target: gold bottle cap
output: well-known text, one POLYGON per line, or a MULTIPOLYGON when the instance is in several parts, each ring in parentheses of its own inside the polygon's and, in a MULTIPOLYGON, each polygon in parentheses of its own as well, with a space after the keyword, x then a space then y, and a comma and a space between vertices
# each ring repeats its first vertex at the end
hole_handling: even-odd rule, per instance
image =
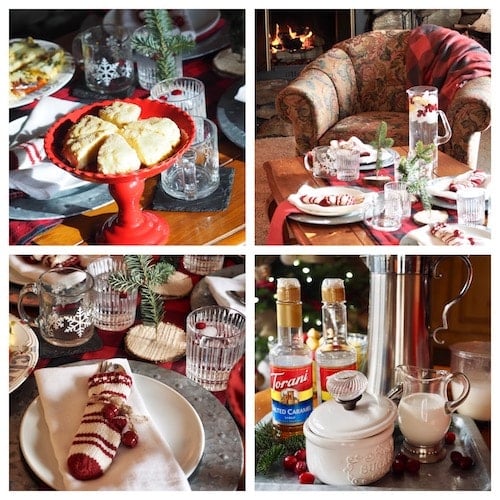
POLYGON ((297 302, 301 300, 300 293, 301 293, 300 282, 295 278, 278 278, 277 285, 277 300, 284 302, 297 302))
POLYGON ((339 278, 325 278, 322 283, 321 294, 322 292, 322 300, 325 302, 338 302, 345 301, 345 296, 344 281, 339 278))

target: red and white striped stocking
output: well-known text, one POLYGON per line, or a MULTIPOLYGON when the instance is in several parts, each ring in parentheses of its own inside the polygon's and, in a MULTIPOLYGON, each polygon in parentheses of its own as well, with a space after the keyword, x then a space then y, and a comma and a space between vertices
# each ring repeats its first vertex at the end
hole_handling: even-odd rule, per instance
POLYGON ((74 437, 68 456, 67 463, 69 470, 73 477, 80 480, 88 480, 100 477, 110 466, 120 444, 122 431, 127 422, 127 418, 123 416, 119 410, 124 406, 131 391, 132 379, 128 374, 122 371, 98 373, 89 378, 88 387, 88 394, 89 398, 78 430, 74 437))

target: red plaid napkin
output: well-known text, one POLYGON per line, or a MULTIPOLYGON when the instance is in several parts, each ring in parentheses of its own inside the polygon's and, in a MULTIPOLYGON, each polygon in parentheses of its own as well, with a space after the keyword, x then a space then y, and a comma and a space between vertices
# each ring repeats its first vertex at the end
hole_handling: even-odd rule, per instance
POLYGON ((286 200, 278 204, 271 219, 269 231, 266 241, 266 245, 283 245, 284 243, 283 231, 286 218, 289 214, 296 213, 300 213, 299 209, 288 201, 286 200))

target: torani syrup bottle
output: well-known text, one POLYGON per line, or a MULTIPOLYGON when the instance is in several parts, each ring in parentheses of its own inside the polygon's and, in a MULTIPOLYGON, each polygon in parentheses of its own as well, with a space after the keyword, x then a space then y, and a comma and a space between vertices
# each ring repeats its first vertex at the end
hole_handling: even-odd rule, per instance
POLYGON ((325 278, 322 283, 321 293, 322 297, 322 317, 323 341, 316 350, 315 355, 317 394, 318 404, 332 397, 326 389, 327 377, 342 370, 356 370, 357 352, 355 348, 347 343, 347 313, 345 301, 345 292, 343 280, 338 278, 325 278))
POLYGON ((310 348, 304 343, 302 327, 302 307, 300 282, 295 278, 279 278, 277 284, 277 342, 271 350, 269 355, 270 363, 270 378, 272 405, 272 419, 275 436, 283 439, 294 435, 303 434, 303 424, 313 409, 313 386, 312 357, 310 348))

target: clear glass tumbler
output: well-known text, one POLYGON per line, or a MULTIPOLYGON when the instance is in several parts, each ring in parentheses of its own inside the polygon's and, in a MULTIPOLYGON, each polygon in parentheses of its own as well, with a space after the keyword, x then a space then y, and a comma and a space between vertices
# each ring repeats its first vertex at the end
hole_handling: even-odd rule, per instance
POLYGON ((245 345, 245 316, 233 309, 219 306, 207 306, 193 310, 188 316, 186 322, 187 343, 186 348, 186 376, 209 391, 222 391, 227 388, 230 372, 244 353, 245 345))
POLYGON ((173 78, 160 81, 151 88, 150 95, 152 99, 163 101, 178 107, 185 111, 193 117, 196 116, 207 117, 206 109, 205 88, 203 82, 197 79, 189 77, 180 77, 178 78, 173 78))
POLYGON ((93 287, 95 311, 95 318, 94 322, 95 326, 101 329, 109 331, 124 331, 134 324, 136 315, 137 301, 138 294, 137 289, 126 292, 117 291, 112 289, 109 283, 109 277, 111 273, 118 272, 127 273, 126 265, 121 257, 106 256, 90 263, 87 269, 94 279, 94 287, 93 287))
POLYGON ((186 270, 194 274, 203 275, 208 275, 213 273, 222 269, 224 262, 224 255, 184 255, 183 260, 183 265, 186 270))

